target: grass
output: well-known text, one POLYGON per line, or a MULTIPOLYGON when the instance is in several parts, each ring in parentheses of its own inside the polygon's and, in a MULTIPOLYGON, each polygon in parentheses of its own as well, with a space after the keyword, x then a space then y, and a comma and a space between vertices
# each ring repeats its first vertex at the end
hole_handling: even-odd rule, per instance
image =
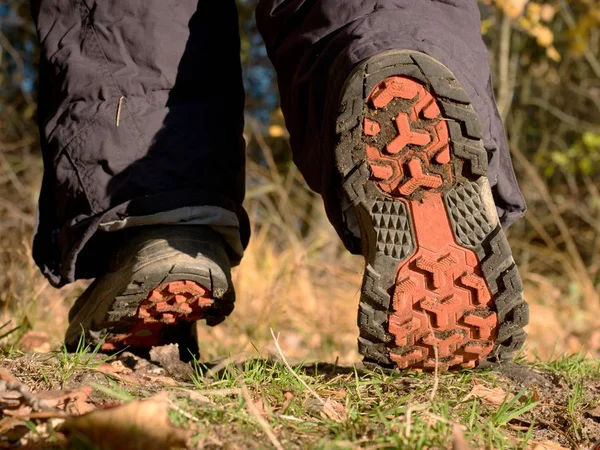
MULTIPOLYGON (((540 437, 546 436, 548 427, 536 422, 536 418, 549 403, 548 392, 535 402, 532 388, 522 389, 499 405, 491 404, 480 398, 467 398, 475 384, 504 387, 509 393, 518 386, 492 370, 439 375, 436 393, 431 395, 437 380, 432 374, 414 373, 404 374, 365 370, 355 367, 335 368, 304 364, 293 366, 294 374, 279 360, 251 359, 238 364, 233 362, 212 377, 202 378, 202 385, 195 388, 201 393, 206 391, 209 403, 197 403, 177 390, 171 391, 178 409, 172 413, 174 424, 194 431, 193 444, 198 447, 266 448, 269 440, 257 414, 262 418, 283 448, 331 449, 336 448, 450 448, 457 426, 473 448, 508 449, 523 449, 540 437), (329 415, 315 394, 327 403, 334 404, 340 416, 329 415), (245 399, 240 389, 246 389, 249 395, 245 399)), ((578 420, 586 421, 582 402, 574 402, 566 423, 553 438, 567 445, 572 439, 584 444, 587 438, 575 432, 574 423, 578 420)), ((559 420, 565 405, 555 404, 551 412, 544 411, 546 421, 559 420)), ((594 372, 586 374, 587 381, 600 382, 600 374, 594 372)), ((584 395, 573 391, 566 398, 584 395)))

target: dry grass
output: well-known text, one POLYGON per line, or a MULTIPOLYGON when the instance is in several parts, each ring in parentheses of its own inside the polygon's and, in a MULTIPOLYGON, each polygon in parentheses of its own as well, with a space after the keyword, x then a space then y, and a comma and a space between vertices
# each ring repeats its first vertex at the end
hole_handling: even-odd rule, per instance
MULTIPOLYGON (((358 361, 356 315, 362 272, 362 258, 349 255, 342 247, 332 228, 326 221, 320 200, 308 191, 296 169, 283 170, 275 165, 271 146, 252 130, 246 138, 263 154, 264 166, 249 162, 250 185, 247 206, 254 225, 254 235, 241 266, 233 270, 237 293, 237 305, 232 317, 222 325, 215 328, 202 327, 201 347, 207 359, 256 354, 257 350, 267 355, 275 352, 269 329, 281 333, 281 342, 291 360, 336 361, 344 365, 358 361)), ((28 328, 47 333, 52 347, 58 347, 67 324, 66 316, 70 304, 87 283, 81 282, 58 291, 49 287, 31 260, 30 251, 35 205, 42 164, 34 153, 20 160, 18 150, 4 153, 5 164, 0 168, 2 221, 0 225, 0 324, 12 321, 2 332, 19 325, 23 327, 4 340, 3 344, 14 343, 28 328)), ((570 271, 543 271, 549 254, 558 261, 569 261, 570 256, 553 249, 532 246, 521 232, 525 227, 517 226, 512 232, 511 240, 516 249, 525 285, 526 296, 532 311, 526 355, 546 359, 552 355, 573 354, 588 350, 591 356, 600 357, 600 306, 590 298, 586 298, 578 280, 569 277, 570 271)), ((533 188, 527 195, 535 198, 536 192, 533 188)))

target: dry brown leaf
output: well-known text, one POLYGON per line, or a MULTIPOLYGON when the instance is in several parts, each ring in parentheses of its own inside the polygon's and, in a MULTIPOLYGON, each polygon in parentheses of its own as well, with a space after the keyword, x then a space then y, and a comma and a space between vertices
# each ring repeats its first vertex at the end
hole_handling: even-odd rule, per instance
POLYGON ((462 426, 455 424, 453 427, 453 433, 452 450, 470 450, 471 448, 469 444, 464 436, 462 426))
POLYGON ((501 405, 505 400, 505 399, 509 400, 512 398, 512 394, 508 394, 501 388, 489 388, 484 386, 480 384, 475 384, 473 388, 469 394, 462 400, 464 401, 469 400, 473 398, 477 398, 481 399, 486 402, 497 406, 501 405))
POLYGON ((0 448, 2 448, 2 444, 4 441, 15 442, 19 440, 29 432, 29 428, 26 427, 22 419, 16 419, 12 417, 6 417, 0 420, 0 448))
POLYGON ((338 423, 346 422, 347 418, 346 408, 341 404, 332 398, 328 398, 322 406, 322 411, 321 415, 326 417, 338 423))
POLYGON ((106 363, 102 364, 95 369, 98 371, 108 374, 130 374, 134 371, 124 365, 122 361, 117 360, 110 363, 106 363))
POLYGON ((10 382, 18 382, 18 381, 9 371, 4 369, 0 369, 0 380, 10 382))
POLYGON ((142 401, 134 401, 114 408, 99 410, 80 416, 68 418, 59 429, 68 436, 83 436, 88 439, 106 449, 135 450, 142 448, 146 450, 163 450, 171 448, 187 448, 186 443, 190 436, 190 432, 172 426, 169 422, 168 412, 169 408, 169 400, 166 395, 160 394, 149 399, 142 401))
POLYGON ((66 403, 65 408, 66 412, 71 415, 82 415, 90 412, 96 409, 96 407, 87 401, 93 390, 90 386, 85 386, 80 388, 77 392, 72 393, 70 401, 66 403))
POLYGON ((347 418, 347 414, 344 406, 335 400, 330 398, 323 400, 310 397, 306 399, 303 404, 306 409, 313 414, 317 414, 323 418, 332 420, 338 423, 344 422, 347 418))
POLYGON ((168 386, 175 386, 178 384, 177 381, 170 377, 165 376, 161 376, 143 375, 142 378, 147 381, 158 383, 168 386))
POLYGON ((284 395, 285 400, 280 409, 282 410, 280 411, 286 411, 294 397, 293 393, 288 391, 289 392, 285 392, 284 395))
POLYGON ((190 399, 191 400, 198 403, 203 404, 212 404, 214 403, 211 399, 204 395, 196 391, 188 390, 190 391, 185 391, 190 399))
POLYGON ((262 417, 269 418, 271 415, 270 408, 266 405, 264 400, 261 398, 257 399, 259 400, 253 402, 254 404, 255 409, 262 417))
POLYGON ((570 450, 567 448, 563 447, 555 442, 547 440, 540 442, 533 442, 529 444, 528 445, 527 450, 570 450))
POLYGON ((96 368, 96 370, 102 373, 109 375, 119 381, 123 381, 129 383, 137 385, 141 384, 141 381, 136 377, 131 375, 134 371, 127 367, 120 361, 115 361, 111 363, 106 363, 101 365, 96 368))
POLYGON ((586 415, 594 419, 599 420, 600 418, 600 406, 596 406, 596 407, 585 412, 586 415))
POLYGON ((0 437, 5 437, 8 432, 21 425, 23 425, 23 421, 16 418, 10 417, 6 417, 0 420, 0 437))
POLYGON ((47 353, 52 350, 50 337, 47 333, 43 332, 31 331, 27 331, 21 338, 18 343, 18 347, 25 352, 47 353))
POLYGON ((63 391, 48 391, 37 393, 36 396, 39 402, 40 407, 44 410, 51 409, 58 409, 63 410, 72 415, 80 415, 91 411, 95 409, 95 407, 87 402, 87 401, 93 390, 90 386, 83 386, 82 387, 75 389, 63 391))

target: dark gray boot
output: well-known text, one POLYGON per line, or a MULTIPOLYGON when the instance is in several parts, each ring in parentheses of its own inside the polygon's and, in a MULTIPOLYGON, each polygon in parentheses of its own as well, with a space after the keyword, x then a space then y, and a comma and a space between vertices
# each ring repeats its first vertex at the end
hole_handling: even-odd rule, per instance
POLYGON ((209 325, 216 325, 233 311, 235 295, 231 281, 229 259, 221 236, 210 228, 201 226, 154 226, 127 230, 121 235, 118 247, 105 274, 94 281, 75 303, 69 314, 70 324, 65 337, 67 348, 75 350, 83 333, 86 343, 94 345, 101 343, 101 349, 108 352, 126 349, 145 355, 151 347, 178 342, 182 358, 198 352, 194 323, 205 318, 209 325))

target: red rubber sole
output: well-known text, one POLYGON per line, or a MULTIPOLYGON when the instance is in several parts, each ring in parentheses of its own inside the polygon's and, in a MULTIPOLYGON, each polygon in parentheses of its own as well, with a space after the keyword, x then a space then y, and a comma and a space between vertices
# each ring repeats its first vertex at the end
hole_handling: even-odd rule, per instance
POLYGON ((211 308, 214 303, 211 292, 198 283, 190 280, 183 280, 169 282, 157 287, 150 292, 145 300, 141 302, 134 317, 133 324, 127 332, 108 336, 101 347, 102 351, 116 351, 126 347, 139 348, 150 348, 156 346, 165 345, 170 342, 161 336, 166 327, 172 327, 182 322, 193 322, 203 319, 207 310, 211 308))
MULTIPOLYGON (((366 145, 367 162, 371 172, 371 179, 381 192, 404 205, 411 220, 415 251, 397 267, 395 284, 390 293, 392 300, 388 329, 398 347, 408 349, 403 353, 389 352, 389 357, 399 369, 421 367, 430 368, 437 364, 442 369, 459 366, 466 368, 473 367, 492 352, 498 332, 499 321, 494 307, 492 293, 481 271, 481 264, 475 251, 458 243, 443 194, 461 181, 455 179, 456 167, 450 148, 450 133, 436 100, 419 82, 405 76, 394 76, 384 80, 375 87, 368 98, 369 117, 362 118, 364 138, 384 138, 385 146, 366 145), (393 120, 396 134, 390 135, 388 126, 383 137, 385 124, 378 121, 379 113, 389 121, 388 106, 392 101, 405 103, 393 120), (430 356, 437 352, 437 360, 430 356)), ((395 245, 394 239, 390 237, 389 245, 395 245)), ((385 211, 380 215, 385 219, 385 211)))

